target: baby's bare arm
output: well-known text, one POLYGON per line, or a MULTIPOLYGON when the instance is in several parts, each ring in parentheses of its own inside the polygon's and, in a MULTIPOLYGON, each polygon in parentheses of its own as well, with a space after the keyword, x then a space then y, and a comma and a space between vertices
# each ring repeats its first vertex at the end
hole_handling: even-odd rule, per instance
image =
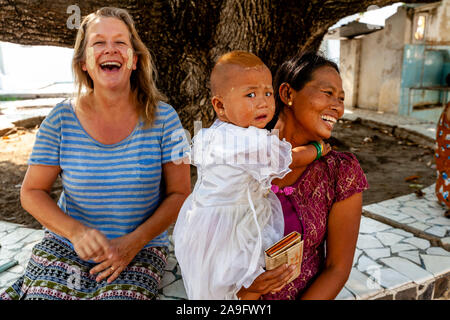
POLYGON ((290 166, 291 169, 295 168, 304 167, 311 163, 315 160, 317 156, 317 152, 316 148, 312 145, 302 145, 304 146, 299 146, 292 149, 292 162, 290 166))
MULTIPOLYGON (((309 144, 307 145, 299 146, 292 149, 292 162, 290 166, 291 169, 305 167, 311 163, 316 159, 317 155, 317 150, 315 146, 309 144)), ((327 143, 322 142, 324 141, 319 141, 323 146, 322 156, 324 156, 331 150, 331 146, 327 143)))

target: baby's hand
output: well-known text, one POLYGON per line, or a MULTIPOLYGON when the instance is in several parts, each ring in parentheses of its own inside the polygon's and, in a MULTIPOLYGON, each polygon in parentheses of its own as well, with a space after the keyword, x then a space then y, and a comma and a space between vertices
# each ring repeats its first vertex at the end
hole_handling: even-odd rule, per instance
POLYGON ((321 140, 320 143, 321 143, 323 147, 322 156, 324 156, 331 151, 332 148, 331 147, 329 143, 325 143, 325 142, 321 140))

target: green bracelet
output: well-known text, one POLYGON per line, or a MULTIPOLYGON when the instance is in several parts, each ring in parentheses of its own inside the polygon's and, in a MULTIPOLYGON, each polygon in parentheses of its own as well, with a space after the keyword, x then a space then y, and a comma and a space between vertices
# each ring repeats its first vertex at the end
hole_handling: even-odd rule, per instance
POLYGON ((317 151, 317 153, 316 160, 320 158, 322 155, 322 145, 320 143, 316 141, 313 141, 309 143, 313 145, 314 145, 317 151))

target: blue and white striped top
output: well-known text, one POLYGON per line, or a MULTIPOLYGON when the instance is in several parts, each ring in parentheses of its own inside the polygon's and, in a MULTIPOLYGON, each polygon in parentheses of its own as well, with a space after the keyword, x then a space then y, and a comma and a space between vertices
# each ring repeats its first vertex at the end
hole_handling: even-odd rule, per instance
MULTIPOLYGON (((144 129, 142 120, 127 138, 113 145, 105 145, 95 140, 84 130, 75 114, 70 101, 63 101, 52 110, 41 124, 28 164, 33 165, 47 165, 60 166, 63 189, 58 205, 64 212, 88 226, 97 229, 110 239, 130 233, 151 216, 161 201, 162 164, 186 157, 189 147, 186 136, 176 111, 170 105, 160 102, 156 108, 155 119, 150 128, 144 129)), ((168 232, 164 232, 149 242, 146 246, 168 246, 168 232)), ((68 240, 57 235, 56 236, 71 245, 68 240)))

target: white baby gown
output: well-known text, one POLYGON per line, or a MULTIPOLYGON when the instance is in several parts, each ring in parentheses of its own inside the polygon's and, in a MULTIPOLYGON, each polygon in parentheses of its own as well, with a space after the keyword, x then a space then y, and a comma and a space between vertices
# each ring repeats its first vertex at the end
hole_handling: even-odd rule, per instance
POLYGON ((264 272, 264 250, 283 237, 284 229, 284 222, 281 205, 275 194, 270 189, 273 178, 282 178, 290 171, 289 166, 292 160, 290 143, 281 140, 267 130, 254 127, 243 128, 217 120, 210 128, 200 130, 194 138, 191 153, 191 161, 197 168, 198 176, 194 189, 181 208, 173 233, 175 255, 179 263, 187 294, 189 299, 207 299, 212 300, 237 299, 236 293, 244 286, 248 288, 257 276, 264 272))

